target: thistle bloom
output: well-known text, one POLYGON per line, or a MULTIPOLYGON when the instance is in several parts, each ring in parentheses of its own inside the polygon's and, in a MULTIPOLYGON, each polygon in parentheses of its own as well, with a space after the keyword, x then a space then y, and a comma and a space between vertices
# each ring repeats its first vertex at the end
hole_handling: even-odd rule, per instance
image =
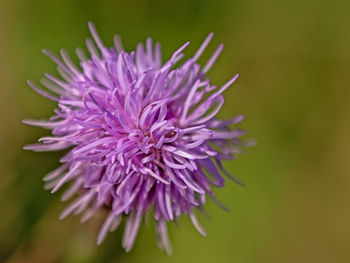
POLYGON ((202 69, 197 61, 214 35, 210 33, 194 56, 175 67, 183 57, 183 51, 189 42, 175 51, 169 60, 162 64, 160 47, 158 43, 153 46, 151 39, 147 39, 145 47, 140 43, 135 51, 129 53, 124 50, 118 37, 114 38, 114 47, 108 48, 104 46, 93 25, 88 23, 94 42, 88 38, 86 42, 90 55, 89 59, 80 48, 76 50, 80 61, 80 68, 74 65, 66 51, 60 50, 61 59, 48 51, 44 51, 58 66, 60 79, 48 73, 42 83, 48 91, 43 90, 30 81, 27 83, 38 93, 58 103, 55 115, 46 121, 25 119, 24 123, 52 130, 52 136, 40 138, 38 144, 24 146, 25 149, 36 151, 54 151, 68 149, 67 154, 59 161, 63 164, 45 176, 46 186, 54 193, 66 183, 71 184, 61 197, 65 201, 75 195, 79 196, 62 213, 60 218, 64 218, 70 214, 82 214, 81 222, 86 221, 104 206, 109 211, 99 233, 97 243, 101 243, 108 232, 116 229, 123 217, 127 219, 122 243, 127 252, 132 248, 142 219, 146 213, 151 211, 154 215, 159 246, 170 254, 171 249, 167 232, 167 222, 174 220, 183 214, 189 215, 193 224, 201 234, 206 235, 194 213, 195 208, 201 210, 208 196, 217 202, 213 195, 212 186, 221 187, 225 184, 221 173, 231 176, 223 169, 222 161, 235 158, 241 147, 238 137, 244 134, 244 130, 232 129, 233 125, 243 120, 242 114, 226 121, 214 118, 224 103, 223 92, 237 79, 238 74, 221 87, 213 86, 205 76, 223 49, 223 44, 219 46, 202 69))

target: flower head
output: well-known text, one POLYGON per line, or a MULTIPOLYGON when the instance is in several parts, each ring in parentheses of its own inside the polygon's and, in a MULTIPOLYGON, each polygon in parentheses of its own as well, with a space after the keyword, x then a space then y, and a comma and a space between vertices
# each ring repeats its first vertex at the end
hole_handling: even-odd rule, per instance
POLYGON ((59 161, 63 164, 45 177, 46 187, 55 192, 64 184, 69 183, 70 187, 63 193, 62 200, 66 200, 74 195, 79 196, 61 213, 61 219, 72 213, 76 214, 83 213, 81 221, 86 221, 102 207, 107 208, 109 212, 98 235, 98 243, 102 242, 108 232, 117 228, 122 218, 126 216, 126 225, 122 244, 128 252, 132 247, 144 214, 152 211, 154 215, 159 245, 169 253, 171 249, 167 233, 167 222, 174 220, 183 214, 187 214, 201 234, 206 235, 194 213, 194 209, 201 209, 208 196, 215 200, 211 186, 222 187, 225 181, 220 172, 230 175, 223 169, 222 160, 233 159, 240 149, 238 137, 244 134, 244 130, 230 129, 233 125, 243 120, 242 114, 226 121, 214 118, 224 103, 223 92, 237 79, 238 74, 221 87, 212 86, 206 75, 221 52, 224 45, 218 47, 205 66, 201 68, 197 61, 212 38, 214 34, 208 36, 193 57, 186 60, 180 66, 175 67, 184 56, 182 52, 189 43, 185 44, 174 53, 168 61, 162 64, 160 44, 153 45, 151 39, 147 39, 145 47, 140 43, 134 51, 129 53, 124 50, 118 37, 114 38, 115 47, 109 48, 105 47, 91 22, 89 26, 94 42, 88 39, 86 43, 90 54, 89 59, 80 48, 76 50, 80 61, 80 68, 74 65, 66 51, 60 51, 61 58, 45 50, 44 53, 57 63, 60 79, 48 73, 42 83, 51 93, 43 90, 30 81, 27 83, 38 93, 59 103, 54 115, 48 121, 24 120, 26 124, 43 127, 52 130, 52 136, 39 138, 39 144, 25 146, 25 149, 37 151, 52 151, 68 149, 68 153, 59 161))

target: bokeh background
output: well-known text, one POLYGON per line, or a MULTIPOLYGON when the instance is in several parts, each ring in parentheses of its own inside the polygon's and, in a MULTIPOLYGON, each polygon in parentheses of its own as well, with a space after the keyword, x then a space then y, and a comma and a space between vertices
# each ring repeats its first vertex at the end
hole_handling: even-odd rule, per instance
POLYGON ((0 0, 0 7, 0 148, 0 262, 16 263, 27 262, 62 262, 66 263, 91 262, 233 262, 241 263, 255 262, 350 262, 350 164, 349 159, 350 135, 350 1, 307 0, 303 1, 255 0, 186 0, 168 1, 144 0, 112 1, 62 0, 58 1, 36 0, 0 0), (213 83, 222 84, 239 71, 240 77, 234 86, 225 93, 226 101, 220 116, 227 117, 244 112, 246 119, 242 126, 248 130, 248 137, 256 138, 258 146, 250 149, 237 160, 226 164, 230 171, 246 183, 248 187, 242 188, 229 181, 225 188, 216 190, 217 197, 231 209, 230 213, 223 212, 210 201, 206 207, 211 219, 199 218, 209 234, 207 238, 200 237, 187 218, 182 218, 178 226, 169 226, 174 252, 171 257, 157 250, 153 223, 143 226, 133 250, 129 254, 122 251, 120 243, 122 228, 110 235, 100 248, 95 245, 96 234, 103 215, 99 215, 91 222, 81 225, 75 216, 59 222, 58 215, 65 205, 60 202, 59 195, 52 195, 43 189, 42 176, 57 166, 60 153, 32 153, 23 151, 21 146, 35 141, 48 131, 22 125, 20 120, 28 117, 45 118, 50 116, 55 105, 31 90, 25 83, 26 79, 40 80, 44 72, 55 72, 55 64, 41 53, 42 47, 57 52, 61 47, 73 52, 88 36, 87 21, 94 21, 106 45, 111 45, 114 33, 119 33, 127 50, 132 50, 138 42, 143 41, 149 36, 162 43, 164 58, 189 39, 191 44, 184 54, 190 56, 209 32, 215 32, 215 38, 201 62, 205 60, 220 42, 225 44, 224 52, 210 73, 213 83))

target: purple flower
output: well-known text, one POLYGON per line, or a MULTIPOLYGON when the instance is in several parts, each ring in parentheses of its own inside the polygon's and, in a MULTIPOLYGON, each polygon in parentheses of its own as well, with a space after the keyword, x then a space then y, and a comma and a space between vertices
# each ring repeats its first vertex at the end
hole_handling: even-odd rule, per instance
POLYGON ((61 50, 61 59, 48 51, 43 51, 57 64, 61 79, 47 73, 42 83, 51 93, 43 90, 30 81, 27 83, 38 93, 58 103, 55 115, 46 121, 25 119, 24 123, 52 130, 52 136, 39 138, 39 144, 25 146, 24 149, 36 151, 54 151, 68 149, 67 153, 60 161, 62 165, 45 176, 46 185, 54 194, 63 184, 70 183, 70 187, 61 195, 64 201, 75 195, 79 197, 63 211, 60 218, 64 218, 72 213, 77 214, 83 213, 81 221, 86 221, 100 209, 105 207, 109 212, 99 233, 97 243, 101 243, 108 232, 116 229, 123 217, 127 219, 122 243, 127 252, 132 248, 143 216, 147 213, 153 213, 155 218, 158 241, 160 247, 171 254, 171 246, 168 239, 167 222, 176 220, 181 214, 187 214, 201 235, 207 235, 198 222, 194 212, 195 208, 201 210, 208 196, 217 202, 213 195, 212 186, 221 187, 225 184, 220 172, 230 176, 223 168, 222 160, 234 159, 241 147, 238 137, 244 134, 243 130, 229 128, 244 119, 242 115, 226 120, 214 119, 225 101, 222 94, 237 78, 238 74, 221 87, 213 86, 205 76, 223 49, 223 44, 219 46, 202 69, 197 61, 213 37, 212 33, 208 36, 193 57, 186 60, 180 66, 175 67, 184 56, 182 52, 189 42, 177 50, 168 61, 162 64, 160 44, 153 45, 151 39, 147 39, 145 47, 140 43, 134 52, 125 52, 118 37, 113 38, 115 47, 109 48, 104 46, 91 22, 89 27, 95 43, 89 39, 86 42, 91 58, 87 57, 81 49, 77 49, 77 54, 80 60, 80 68, 74 65, 66 51, 61 50))

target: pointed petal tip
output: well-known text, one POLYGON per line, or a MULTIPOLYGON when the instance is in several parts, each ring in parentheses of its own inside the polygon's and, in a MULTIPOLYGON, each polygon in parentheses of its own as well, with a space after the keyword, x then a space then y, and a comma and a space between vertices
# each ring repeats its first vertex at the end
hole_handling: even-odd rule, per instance
POLYGON ((21 148, 24 150, 28 150, 38 152, 39 152, 41 151, 37 149, 38 144, 27 144, 29 145, 25 145, 21 148))
POLYGON ((48 182, 49 181, 46 177, 46 176, 42 178, 43 183, 44 182, 48 182))
POLYGON ((232 175, 225 170, 223 171, 228 178, 232 181, 239 186, 244 188, 248 186, 242 181, 236 177, 232 175))
POLYGON ((103 243, 103 240, 100 238, 99 237, 96 241, 96 245, 99 246, 103 243))
POLYGON ((30 145, 26 145, 21 148, 24 150, 31 150, 30 146, 29 148, 30 145))
POLYGON ((90 32, 95 39, 95 35, 97 34, 97 32, 96 28, 93 22, 89 21, 88 23, 88 27, 90 32))
POLYGON ((50 79, 54 77, 52 74, 45 72, 44 75, 45 77, 50 79))
POLYGON ((44 55, 49 56, 51 55, 51 51, 47 49, 43 49, 41 50, 44 55))
POLYGON ((131 246, 130 246, 125 242, 123 242, 122 247, 124 248, 127 253, 129 253, 131 250, 131 246))
POLYGON ((236 117, 236 123, 243 121, 245 119, 245 115, 241 114, 238 114, 236 117))
POLYGON ((88 27, 90 31, 91 31, 95 29, 95 25, 94 24, 92 21, 88 21, 88 27))
POLYGON ((62 57, 62 55, 66 55, 68 52, 66 49, 62 48, 60 48, 59 51, 61 55, 62 57))
POLYGON ((62 220, 66 218, 68 216, 64 214, 62 214, 59 216, 59 220, 62 220))
POLYGON ((57 185, 49 192, 53 194, 54 193, 58 191, 60 187, 57 187, 57 185))
POLYGON ((27 125, 32 125, 30 124, 31 120, 29 119, 25 119, 21 120, 21 123, 27 125))
POLYGON ((238 184, 240 186, 244 188, 248 187, 247 186, 245 183, 240 181, 238 184))

